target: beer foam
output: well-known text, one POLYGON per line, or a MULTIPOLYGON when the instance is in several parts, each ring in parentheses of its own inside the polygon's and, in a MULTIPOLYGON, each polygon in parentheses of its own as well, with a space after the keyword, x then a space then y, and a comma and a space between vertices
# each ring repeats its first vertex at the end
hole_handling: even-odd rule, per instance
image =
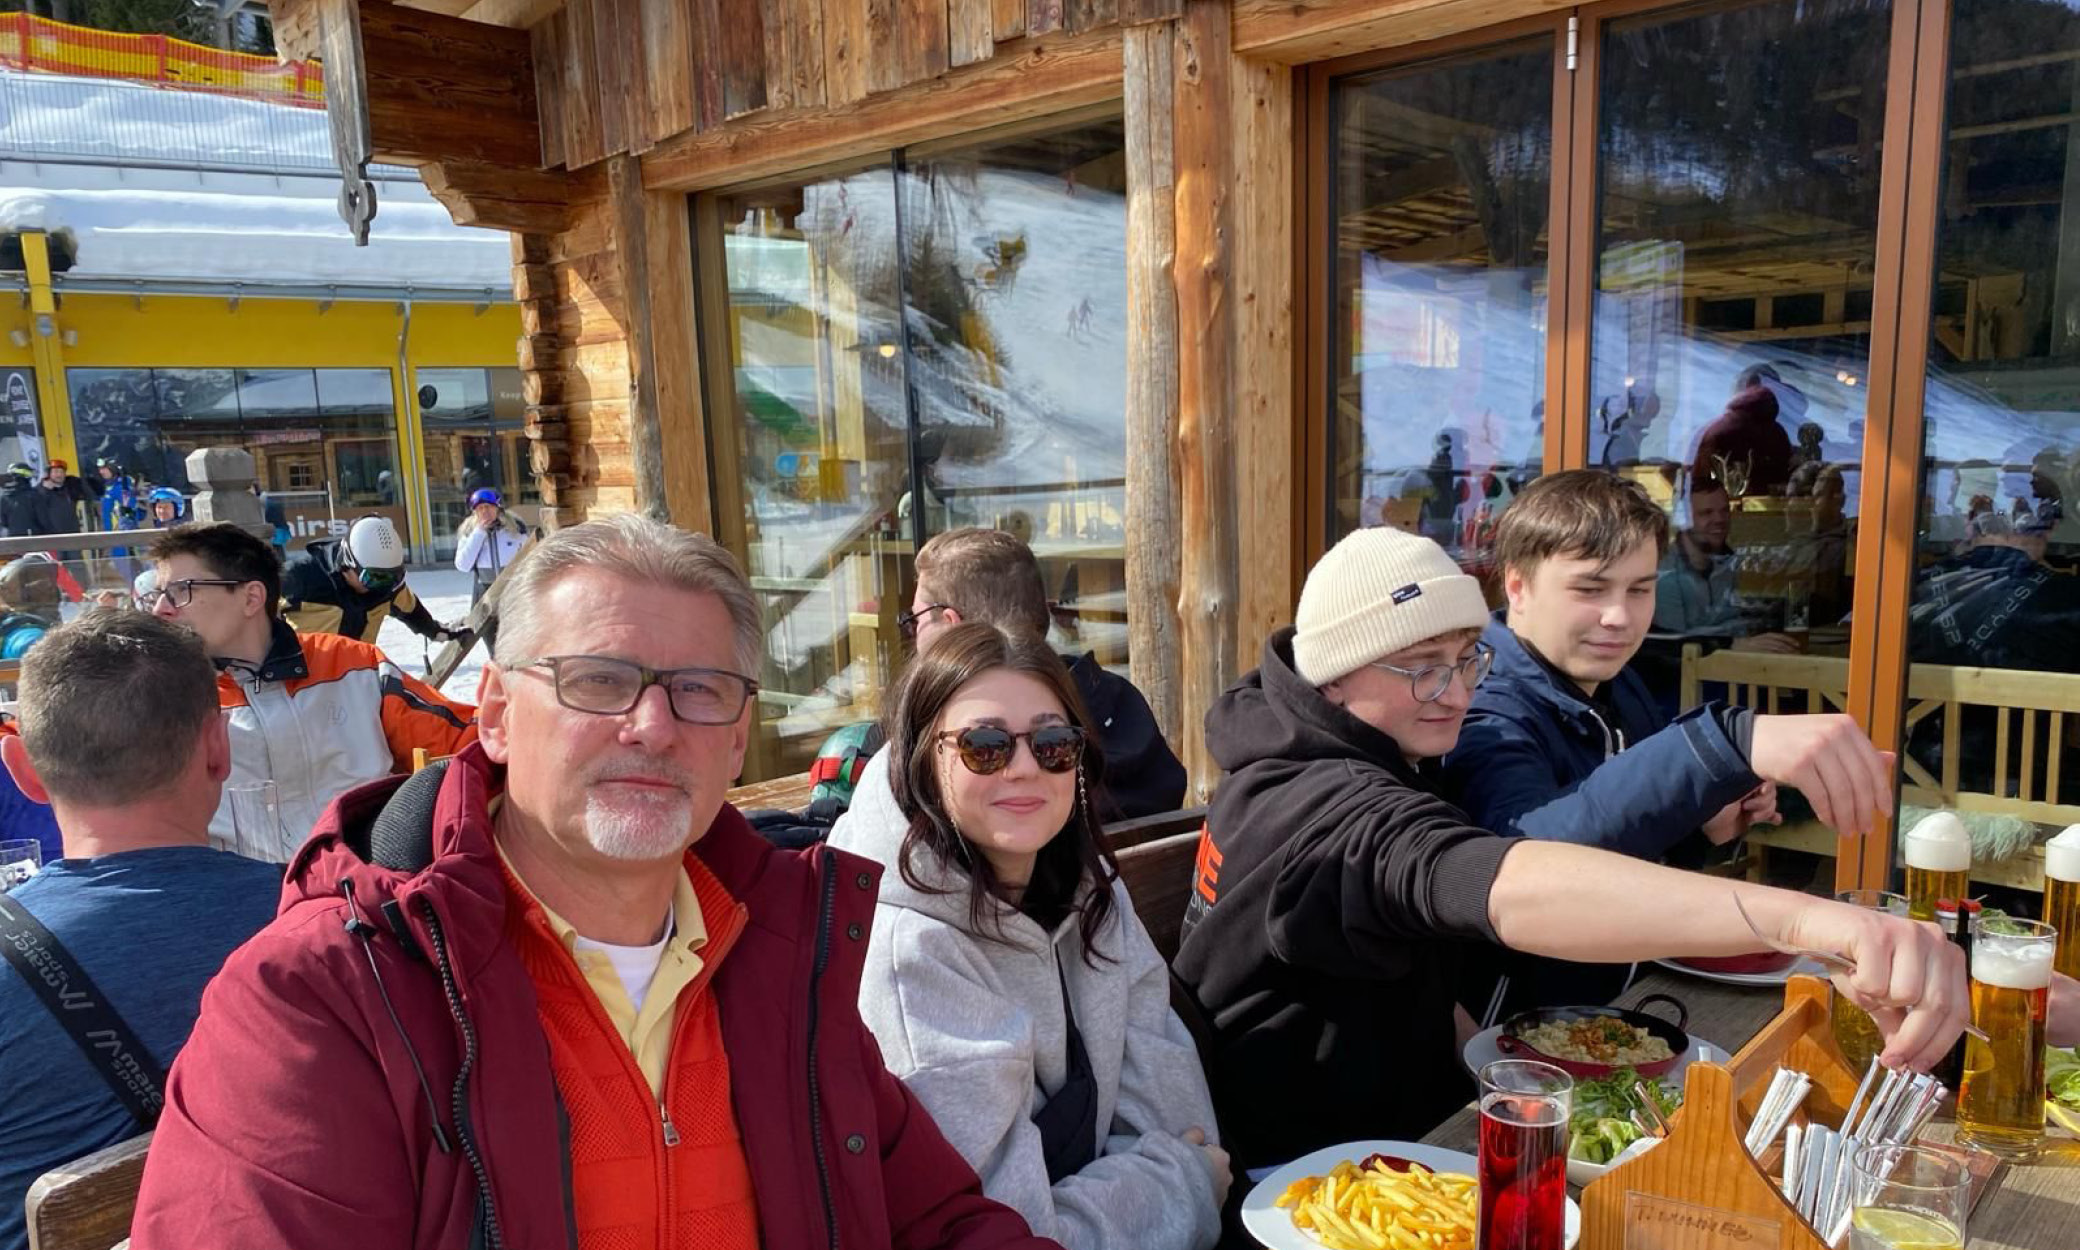
POLYGON ((1977 935, 1972 958, 1972 975, 1974 980, 1990 986, 2028 991, 2043 989, 2050 985, 2055 948, 2051 942, 2021 942, 1977 935))
POLYGON ((2046 875, 2053 879, 2070 882, 2083 881, 2083 825, 2071 825, 2048 842, 2045 847, 2046 875))
POLYGON ((1907 866, 1927 871, 1946 872, 1966 871, 1970 866, 1972 855, 1971 838, 1958 816, 1949 811, 1936 811, 1921 819, 1905 836, 1904 855, 1907 866))

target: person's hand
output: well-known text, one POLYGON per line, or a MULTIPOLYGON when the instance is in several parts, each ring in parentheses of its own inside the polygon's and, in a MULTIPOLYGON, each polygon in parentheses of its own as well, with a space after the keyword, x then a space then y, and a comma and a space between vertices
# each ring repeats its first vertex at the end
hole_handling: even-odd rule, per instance
POLYGON ((1802 897, 1787 913, 1778 936, 1784 943, 1836 953, 1853 961, 1854 971, 1831 978, 1838 990, 1871 1015, 1886 1041, 1880 1060, 1887 1066, 1927 1071, 1947 1055, 1969 1021, 1969 995, 1966 962, 1958 946, 1947 939, 1937 926, 1825 899, 1802 897))
POLYGON ((2052 979, 2049 991, 2047 1045, 2059 1048, 2076 1047, 2079 1040, 2079 988, 2077 979, 2056 972, 2052 979))
POLYGON ((1231 1166, 1228 1153, 1219 1146, 1207 1142, 1205 1133, 1198 1127, 1190 1127, 1180 1136, 1190 1145, 1199 1147, 1209 1168, 1218 1210, 1224 1206, 1232 1180, 1231 1166))
POLYGON ((1730 647, 1732 651, 1778 654, 1801 654, 1804 648, 1800 640, 1782 632, 1768 632, 1734 639, 1730 647))
POLYGON ((1821 715, 1760 715, 1754 719, 1749 765, 1760 778, 1797 788, 1809 799, 1821 821, 1843 835, 1863 835, 1873 826, 1877 812, 1891 803, 1894 754, 1878 751, 1851 717, 1839 714, 1821 715))
POLYGON ((1702 827, 1702 832, 1715 846, 1724 845, 1740 837, 1756 824, 1779 824, 1784 822, 1777 809, 1775 784, 1769 781, 1762 783, 1748 794, 1724 807, 1702 827))

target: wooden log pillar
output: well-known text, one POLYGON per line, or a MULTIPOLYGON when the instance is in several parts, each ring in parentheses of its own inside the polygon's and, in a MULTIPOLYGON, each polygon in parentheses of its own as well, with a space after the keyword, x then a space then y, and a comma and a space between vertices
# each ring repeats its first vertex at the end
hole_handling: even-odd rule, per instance
POLYGON ((1131 680, 1148 699, 1158 728, 1176 752, 1182 748, 1186 705, 1182 685, 1180 617, 1181 541, 1180 461, 1175 453, 1179 407, 1179 324, 1173 272, 1175 255, 1173 118, 1174 28, 1165 22, 1126 31, 1123 52, 1127 179, 1128 320, 1126 442, 1126 576, 1131 680))
POLYGON ((684 293, 691 311, 692 267, 679 287, 654 292, 651 252, 652 215, 643 188, 639 161, 630 155, 615 155, 607 160, 611 216, 623 310, 629 373, 628 432, 636 511, 659 521, 670 520, 661 414, 661 383, 672 390, 675 380, 662 376, 659 357, 668 347, 660 343, 655 312, 684 293))
POLYGON ((1229 6, 1226 0, 1189 0, 1176 27, 1174 95, 1175 224, 1177 251, 1174 278, 1179 317, 1179 410, 1175 453, 1180 467, 1181 588, 1178 606, 1183 635, 1181 697, 1185 714, 1180 752, 1189 772, 1189 802, 1211 795, 1220 773, 1206 752, 1202 718, 1236 673, 1238 611, 1237 470, 1232 407, 1233 312, 1228 269, 1233 166, 1229 6))

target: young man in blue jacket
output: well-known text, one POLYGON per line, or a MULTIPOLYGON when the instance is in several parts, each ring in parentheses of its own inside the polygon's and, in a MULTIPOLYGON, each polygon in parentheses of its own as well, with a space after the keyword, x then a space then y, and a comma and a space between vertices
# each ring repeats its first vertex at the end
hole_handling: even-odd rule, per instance
MULTIPOLYGON (((1893 758, 1876 750, 1850 717, 1841 715, 1763 716, 1713 701, 1671 719, 1658 706, 1642 679, 1627 666, 1653 624, 1658 570, 1670 539, 1665 514, 1637 483, 1589 468, 1544 476, 1518 495, 1496 526, 1496 557, 1506 601, 1481 636, 1496 654, 1489 678, 1476 694, 1458 744, 1445 763, 1450 790, 1481 828, 1547 840, 1576 842, 1650 859, 1698 865, 1708 844, 1726 844, 1757 823, 1778 823, 1776 785, 1792 785, 1807 797, 1821 820, 1847 835, 1865 833, 1890 792, 1893 758)), ((1547 991, 1522 984, 1506 1005, 1596 991, 1600 986, 1560 976, 1547 991)))

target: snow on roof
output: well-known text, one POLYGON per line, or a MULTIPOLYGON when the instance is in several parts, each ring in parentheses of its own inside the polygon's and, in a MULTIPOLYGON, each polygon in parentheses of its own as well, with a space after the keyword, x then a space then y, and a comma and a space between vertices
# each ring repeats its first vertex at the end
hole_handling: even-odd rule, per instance
POLYGON ((337 210, 338 178, 309 171, 312 143, 329 153, 324 113, 233 98, 52 76, 0 73, 0 94, 11 107, 0 108, 0 230, 40 229, 71 232, 77 256, 67 281, 412 288, 510 296, 511 256, 508 236, 502 231, 457 226, 417 180, 380 180, 370 246, 357 248, 337 210), (184 161, 218 168, 180 168, 184 161), (279 156, 274 173, 261 169, 279 156))

